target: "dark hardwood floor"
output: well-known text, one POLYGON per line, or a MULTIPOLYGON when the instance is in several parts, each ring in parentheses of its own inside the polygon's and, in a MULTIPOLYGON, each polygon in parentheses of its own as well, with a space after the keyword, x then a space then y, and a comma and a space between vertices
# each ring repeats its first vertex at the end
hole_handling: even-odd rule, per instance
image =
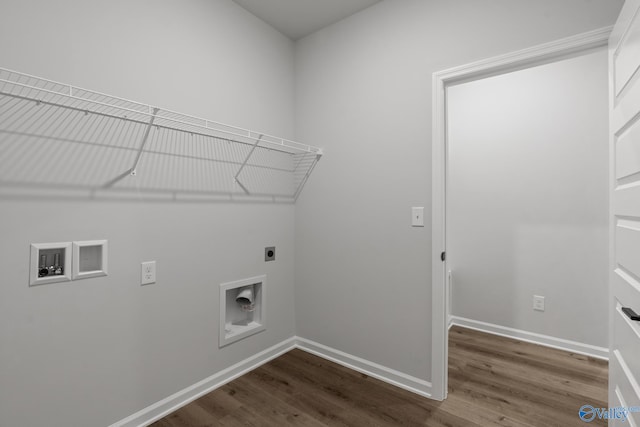
MULTIPOLYGON (((299 350, 293 350, 197 400, 153 424, 154 427, 255 426, 426 426, 438 427, 513 426, 567 427, 586 425, 579 419, 578 410, 584 404, 600 407, 607 407, 607 362, 596 359, 457 327, 450 330, 449 373, 449 395, 445 402, 437 402, 424 398, 299 350)), ((607 425, 597 419, 588 425, 607 425)))

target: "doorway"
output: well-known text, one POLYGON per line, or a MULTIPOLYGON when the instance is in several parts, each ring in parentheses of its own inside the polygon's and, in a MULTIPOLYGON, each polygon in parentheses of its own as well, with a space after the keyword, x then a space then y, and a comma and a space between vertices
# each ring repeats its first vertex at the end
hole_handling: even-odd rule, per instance
MULTIPOLYGON (((434 96, 433 125, 434 129, 432 150, 433 158, 433 241, 432 283, 433 311, 432 345, 433 350, 432 377, 433 397, 437 399, 446 399, 447 390, 448 328, 450 321, 450 282, 456 280, 456 271, 451 276, 452 259, 447 252, 450 239, 447 233, 448 206, 447 193, 450 185, 447 167, 449 148, 449 119, 447 109, 458 93, 448 94, 449 88, 460 87, 465 83, 475 82, 519 70, 525 70, 544 64, 554 63, 562 59, 580 56, 592 50, 606 45, 610 27, 576 36, 556 42, 434 74, 433 81, 434 96)), ((531 227, 526 230, 522 229, 518 232, 538 236, 541 231, 531 227)), ((556 236, 551 230, 547 237, 556 236)), ((507 297, 503 304, 510 304, 507 297)), ((492 256, 483 252, 482 256, 492 256)), ((542 171, 532 171, 536 173, 545 173, 542 171)), ((469 157, 469 161, 473 162, 473 157, 469 157)), ((518 313, 509 313, 517 317, 518 313)), ((499 290, 491 291, 498 294, 499 290)), ((482 205, 482 199, 478 201, 482 205)))

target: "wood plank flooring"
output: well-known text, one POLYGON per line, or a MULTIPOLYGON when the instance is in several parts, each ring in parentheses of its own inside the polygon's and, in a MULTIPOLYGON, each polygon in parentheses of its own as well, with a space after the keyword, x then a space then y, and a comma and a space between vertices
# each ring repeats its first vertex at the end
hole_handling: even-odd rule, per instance
MULTIPOLYGON (((450 333, 449 368, 449 395, 446 401, 438 402, 424 398, 299 350, 293 350, 197 400, 153 424, 154 427, 259 426, 419 426, 442 427, 507 426, 569 427, 586 425, 578 416, 578 409, 586 403, 596 407, 607 407, 607 362, 583 356, 453 326, 450 333)), ((607 425, 597 419, 588 425, 607 425)))

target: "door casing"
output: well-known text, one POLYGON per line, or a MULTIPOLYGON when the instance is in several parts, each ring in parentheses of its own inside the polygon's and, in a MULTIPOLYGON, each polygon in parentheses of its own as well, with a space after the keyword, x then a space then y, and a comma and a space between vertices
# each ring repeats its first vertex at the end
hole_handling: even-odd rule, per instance
POLYGON ((432 399, 443 400, 447 397, 448 359, 448 322, 447 261, 442 261, 441 254, 446 252, 447 148, 447 120, 446 109, 447 105, 446 88, 451 85, 467 82, 552 62, 586 52, 590 50, 607 46, 609 36, 613 27, 610 26, 511 53, 434 73, 432 80, 433 97, 432 114, 432 302, 432 365, 431 369, 432 399))

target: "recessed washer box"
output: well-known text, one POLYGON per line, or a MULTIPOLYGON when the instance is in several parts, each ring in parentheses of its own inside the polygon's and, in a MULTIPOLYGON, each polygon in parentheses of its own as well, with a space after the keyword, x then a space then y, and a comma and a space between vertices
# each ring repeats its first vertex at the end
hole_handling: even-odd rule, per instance
POLYGON ((107 240, 94 240, 92 241, 81 241, 73 242, 73 280, 81 279, 104 276, 108 275, 108 258, 107 253, 108 245, 107 240))
POLYGON ((71 254, 72 242, 59 242, 57 243, 39 243, 31 244, 30 275, 30 286, 34 286, 60 282, 66 282, 71 280, 71 272, 72 258, 71 254))
POLYGON ((262 331, 266 329, 265 323, 266 319, 265 312, 266 275, 255 277, 227 283, 220 284, 220 314, 219 347, 222 347, 262 331))

